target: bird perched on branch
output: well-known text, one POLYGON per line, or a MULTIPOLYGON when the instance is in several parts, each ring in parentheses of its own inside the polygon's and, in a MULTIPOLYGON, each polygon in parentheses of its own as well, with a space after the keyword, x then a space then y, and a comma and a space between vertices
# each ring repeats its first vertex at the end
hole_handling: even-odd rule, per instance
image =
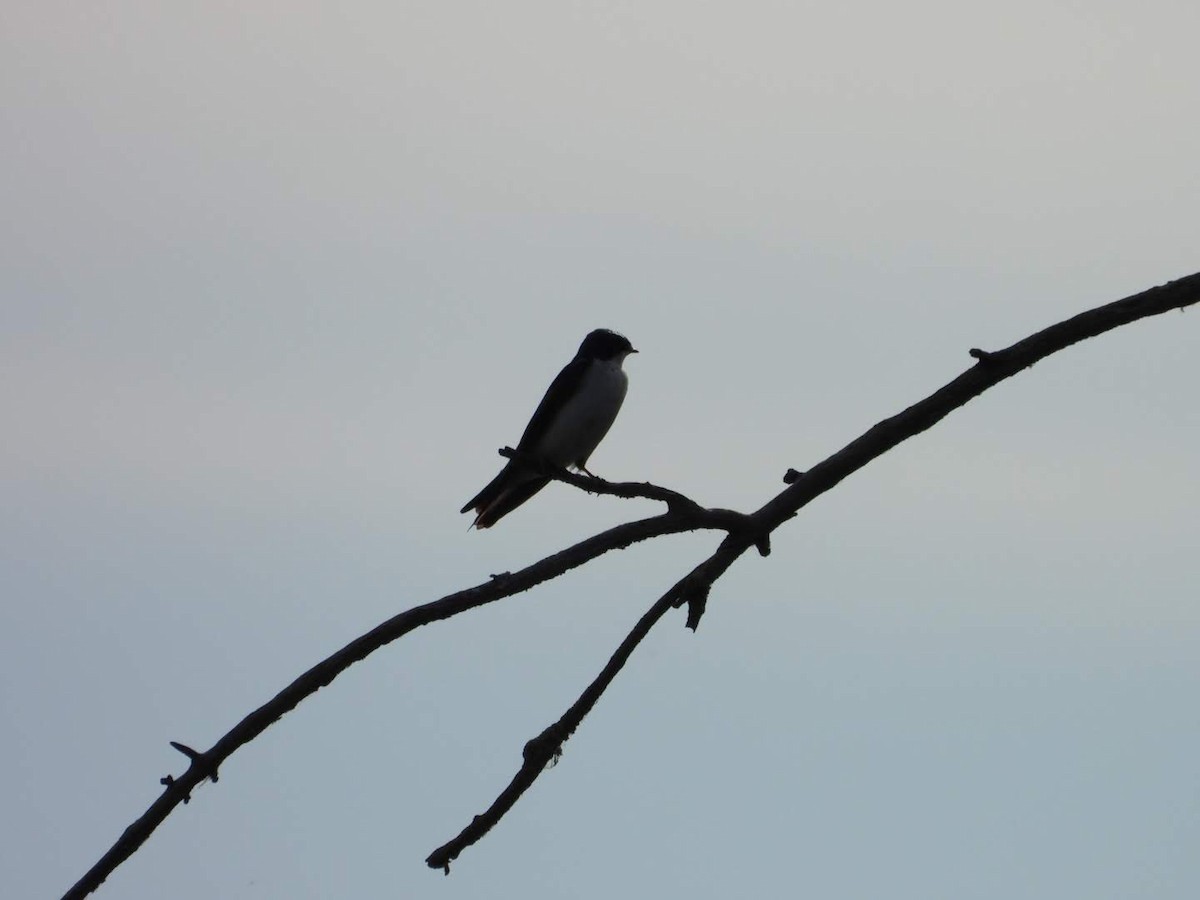
POLYGON ((627 390, 627 377, 621 366, 627 355, 637 352, 626 337, 606 329, 596 329, 586 336, 575 356, 555 378, 536 409, 517 446, 515 454, 496 477, 462 508, 461 512, 475 511, 474 528, 488 528, 540 491, 551 479, 537 466, 538 462, 561 468, 574 467, 589 475, 586 465, 590 456, 611 427, 622 404, 627 390))

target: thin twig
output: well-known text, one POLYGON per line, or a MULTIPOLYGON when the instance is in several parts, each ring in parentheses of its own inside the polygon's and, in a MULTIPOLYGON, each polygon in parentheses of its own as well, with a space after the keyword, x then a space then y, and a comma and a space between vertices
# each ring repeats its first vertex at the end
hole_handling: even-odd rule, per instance
POLYGON ((508 785, 485 812, 474 817, 459 835, 432 853, 426 861, 431 868, 440 868, 448 875, 451 862, 465 849, 479 840, 491 830, 534 782, 561 754, 563 744, 571 737, 653 626, 671 609, 680 605, 682 593, 690 589, 710 586, 746 548, 746 543, 729 537, 712 555, 664 593, 640 619, 618 647, 606 665, 575 702, 558 720, 524 745, 522 765, 508 785))
MULTIPOLYGON (((548 477, 597 495, 609 495, 629 499, 641 498, 664 502, 672 510, 697 512, 703 509, 695 501, 676 491, 646 482, 612 482, 594 475, 575 473, 509 447, 498 450, 499 455, 509 459, 518 460, 548 477)), ((739 514, 726 510, 725 512, 735 516, 739 514)))

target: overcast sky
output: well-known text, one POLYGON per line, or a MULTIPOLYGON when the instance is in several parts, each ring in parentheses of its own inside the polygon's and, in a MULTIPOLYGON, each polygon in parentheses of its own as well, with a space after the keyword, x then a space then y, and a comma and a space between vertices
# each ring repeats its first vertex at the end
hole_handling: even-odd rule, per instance
MULTIPOLYGON (((169 739, 204 748, 301 671, 395 612, 526 564, 604 527, 658 509, 552 486, 490 532, 469 532, 457 510, 498 468, 550 380, 592 327, 619 329, 637 346, 625 410, 590 465, 605 477, 663 482, 707 504, 752 510, 778 491, 786 468, 806 468, 967 368, 969 347, 997 348, 1080 311, 1200 269, 1200 7, 1185 2, 814 4, 791 2, 85 3, 10 3, 0 19, 0 686, 0 892, 10 897, 57 897, 87 870, 184 764, 169 739)), ((613 555, 535 591, 419 632, 364 661, 238 753, 99 892, 107 898, 558 898, 786 896, 856 898, 1193 898, 1200 894, 1200 576, 1197 572, 1200 313, 1143 321, 1069 350, 1003 384, 822 497, 776 535, 771 558, 744 557, 718 585, 697 635, 675 614, 659 627, 544 777, 501 825, 442 878, 422 860, 487 806, 519 765, 521 747, 572 702, 645 607, 716 544, 716 535, 683 536, 613 555)))

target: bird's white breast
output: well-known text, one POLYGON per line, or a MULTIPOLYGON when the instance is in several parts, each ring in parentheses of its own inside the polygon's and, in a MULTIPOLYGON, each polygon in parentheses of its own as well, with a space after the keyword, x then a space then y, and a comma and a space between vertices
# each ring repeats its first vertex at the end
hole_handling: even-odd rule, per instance
POLYGON ((626 395, 628 380, 618 361, 594 361, 587 371, 578 391, 566 403, 538 445, 538 454, 556 464, 564 467, 580 464, 587 459, 611 427, 626 395))

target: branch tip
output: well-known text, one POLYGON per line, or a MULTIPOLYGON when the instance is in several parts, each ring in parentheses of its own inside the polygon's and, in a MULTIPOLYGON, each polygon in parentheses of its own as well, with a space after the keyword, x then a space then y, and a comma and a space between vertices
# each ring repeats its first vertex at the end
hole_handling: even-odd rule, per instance
POLYGON ((688 610, 685 627, 695 632, 706 610, 706 606, 711 586, 706 583, 699 586, 688 586, 681 591, 678 605, 687 604, 688 610))
POLYGON ((435 869, 441 869, 444 876, 449 876, 451 863, 457 854, 448 852, 444 846, 435 851, 427 857, 425 861, 428 867, 435 869))
POLYGON ((195 762, 201 758, 203 754, 187 745, 176 741, 170 741, 169 745, 184 755, 188 757, 191 761, 195 762))

